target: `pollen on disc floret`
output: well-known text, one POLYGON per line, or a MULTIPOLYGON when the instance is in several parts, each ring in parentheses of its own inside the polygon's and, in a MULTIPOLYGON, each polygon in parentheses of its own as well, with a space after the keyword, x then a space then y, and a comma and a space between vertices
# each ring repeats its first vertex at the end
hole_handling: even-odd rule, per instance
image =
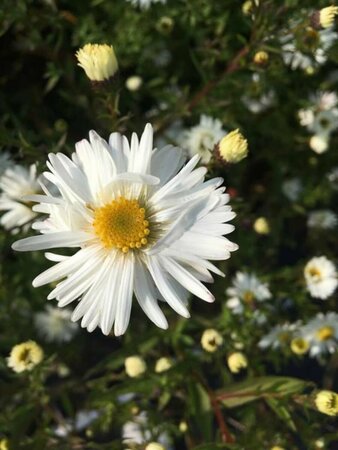
POLYGON ((113 248, 120 249, 123 253, 127 253, 131 249, 140 249, 148 244, 148 237, 150 233, 149 222, 146 218, 146 209, 139 204, 138 200, 120 197, 110 203, 99 208, 95 209, 93 226, 96 234, 100 239, 103 245, 108 249, 113 248))

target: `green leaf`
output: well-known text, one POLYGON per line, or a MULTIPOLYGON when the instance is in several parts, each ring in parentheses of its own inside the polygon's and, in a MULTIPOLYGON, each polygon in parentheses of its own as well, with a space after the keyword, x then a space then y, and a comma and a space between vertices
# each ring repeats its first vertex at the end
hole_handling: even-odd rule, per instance
POLYGON ((234 384, 227 387, 226 390, 218 391, 216 396, 222 403, 222 404, 228 408, 232 408, 251 402, 269 395, 286 396, 294 393, 303 391, 305 387, 310 384, 296 378, 268 376, 264 377, 250 379, 243 382, 234 384))
POLYGON ((212 417, 211 404, 209 396, 207 392, 204 388, 200 383, 189 383, 188 388, 190 399, 190 412, 198 428, 202 434, 205 440, 211 440, 212 428, 212 417))

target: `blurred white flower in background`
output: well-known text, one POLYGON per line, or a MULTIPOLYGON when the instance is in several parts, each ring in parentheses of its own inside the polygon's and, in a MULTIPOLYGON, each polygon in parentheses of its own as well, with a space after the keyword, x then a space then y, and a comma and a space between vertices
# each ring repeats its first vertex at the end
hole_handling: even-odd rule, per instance
POLYGON ((221 121, 205 115, 200 116, 200 123, 188 130, 184 131, 179 141, 182 148, 188 150, 190 156, 199 155, 201 158, 201 163, 206 164, 210 161, 214 147, 224 136, 226 132, 222 127, 221 121))
POLYGON ((14 163, 11 159, 11 156, 9 152, 3 151, 0 154, 0 176, 10 167, 13 165, 14 165, 14 163))
POLYGON ((0 222, 5 229, 10 230, 14 233, 18 232, 23 225, 25 230, 29 229, 29 224, 38 214, 31 209, 29 202, 25 200, 25 196, 41 193, 42 190, 38 182, 36 171, 36 165, 31 165, 29 169, 19 165, 15 165, 6 169, 2 176, 0 178, 0 188, 1 192, 0 197, 0 211, 8 211, 2 215, 0 222))
POLYGON ((48 305, 47 304, 45 311, 36 313, 34 319, 35 325, 40 335, 45 338, 46 341, 53 342, 66 342, 70 341, 78 330, 78 324, 69 321, 73 312, 67 309, 62 309, 48 305))
MULTIPOLYGON (((124 424, 122 430, 122 437, 124 445, 143 445, 151 439, 156 430, 149 430, 147 424, 148 422, 147 413, 143 411, 141 413, 134 417, 132 421, 129 421, 124 424)), ((172 448, 170 439, 167 433, 163 432, 158 436, 157 440, 158 444, 162 445, 168 450, 172 448)))
POLYGON ((261 302, 271 298, 271 293, 267 283, 262 283, 256 276, 256 275, 238 271, 232 281, 232 286, 226 289, 226 294, 231 298, 227 300, 226 304, 229 309, 231 309, 234 314, 241 314, 244 310, 245 306, 254 307, 257 302, 261 302))
POLYGON ((317 210, 319 211, 314 211, 309 213, 307 223, 308 227, 313 228, 328 230, 334 229, 337 225, 338 221, 337 215, 332 212, 333 211, 327 210, 317 210))
POLYGON ((291 201, 295 201, 299 200, 300 196, 303 191, 303 186, 301 180, 298 178, 289 178, 291 179, 286 179, 282 184, 282 191, 287 198, 291 201))
POLYGON ((304 276, 306 281, 307 289, 312 297, 317 298, 324 300, 331 296, 334 292, 338 284, 337 273, 335 266, 332 261, 324 256, 312 258, 306 265, 304 269, 304 276))
POLYGON ((153 4, 160 3, 165 4, 166 2, 166 0, 126 0, 131 3, 135 6, 138 6, 142 9, 147 9, 153 4))
POLYGON ((282 324, 278 324, 271 329, 270 332, 265 335, 258 343, 259 348, 263 349, 270 348, 275 349, 283 346, 284 345, 288 345, 292 338, 297 327, 297 324, 291 324, 287 322, 282 324))
POLYGON ((309 355, 313 357, 328 353, 334 353, 337 348, 338 332, 338 314, 334 312, 329 312, 325 314, 319 313, 300 329, 300 336, 310 344, 309 355))

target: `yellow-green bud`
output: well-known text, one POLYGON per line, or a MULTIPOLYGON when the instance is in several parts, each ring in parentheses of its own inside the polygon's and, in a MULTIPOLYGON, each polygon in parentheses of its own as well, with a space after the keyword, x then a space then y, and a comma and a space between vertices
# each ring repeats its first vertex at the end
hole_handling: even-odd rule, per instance
POLYGON ((216 150, 219 156, 223 162, 228 163, 238 163, 248 155, 248 145, 247 141, 239 131, 239 128, 225 135, 216 146, 216 150))
POLYGON ((125 369, 128 376, 133 378, 142 375, 146 370, 146 364, 144 360, 139 356, 131 356, 125 359, 125 369))
POLYGON ((262 217, 260 217, 256 219, 253 225, 254 230, 257 234, 266 235, 270 233, 270 227, 268 222, 266 218, 262 217))
POLYGON ((267 64, 267 63, 269 59, 269 54, 265 51, 257 51, 259 52, 255 53, 253 60, 255 64, 259 65, 263 65, 267 64))
POLYGON ((25 371, 30 371, 43 360, 44 354, 42 349, 35 341, 29 340, 29 341, 16 345, 13 347, 9 356, 7 359, 7 363, 8 367, 12 368, 15 372, 19 373, 25 371))
POLYGON ((106 44, 87 44, 76 52, 76 56, 78 61, 78 65, 83 68, 88 78, 93 82, 101 82, 110 80, 118 69, 118 64, 113 47, 106 44))
POLYGON ((243 369, 247 368, 248 364, 248 361, 246 357, 243 353, 239 352, 235 352, 230 355, 229 356, 227 360, 228 366, 231 372, 236 374, 240 372, 243 369))
POLYGON ((290 345, 292 352, 298 355, 302 355, 306 353, 309 349, 309 342, 304 339, 305 338, 299 337, 295 337, 297 338, 292 339, 290 345))
POLYGON ((316 397, 315 395, 314 401, 316 408, 322 413, 331 416, 337 416, 338 414, 338 394, 334 392, 325 390, 324 390, 317 392, 316 397))
POLYGON ((219 332, 217 330, 213 329, 206 329, 203 333, 202 337, 201 338, 201 343, 202 347, 205 351, 213 353, 214 352, 223 344, 223 339, 219 332))
POLYGON ((319 11, 319 22, 322 28, 328 28, 330 27, 334 24, 335 18, 338 14, 338 7, 336 6, 329 6, 324 8, 319 11))
POLYGON ((164 372, 168 370, 172 367, 172 361, 171 359, 166 357, 161 357, 163 358, 158 359, 155 366, 155 371, 156 373, 160 373, 164 372))

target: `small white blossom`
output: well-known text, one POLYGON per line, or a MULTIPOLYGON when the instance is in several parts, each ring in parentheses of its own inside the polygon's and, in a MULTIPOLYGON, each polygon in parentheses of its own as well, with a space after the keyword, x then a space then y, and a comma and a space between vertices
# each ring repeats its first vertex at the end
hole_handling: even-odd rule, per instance
POLYGON ((314 211, 309 214, 307 224, 310 228, 314 228, 328 230, 335 228, 338 222, 338 219, 336 215, 332 211, 328 210, 317 210, 319 211, 314 211))
POLYGON ((255 275, 242 272, 237 272, 235 277, 232 282, 234 284, 225 291, 230 298, 226 304, 229 309, 231 309, 234 314, 240 314, 244 311, 245 305, 253 305, 257 302, 261 302, 271 298, 271 293, 266 283, 261 283, 259 279, 255 275))
POLYGON ((202 115, 199 124, 186 131, 182 134, 180 142, 182 147, 188 150, 191 157, 197 154, 201 156, 201 162, 206 164, 210 161, 214 147, 223 137, 226 133, 222 126, 221 121, 208 116, 202 115))
POLYGON ((273 327, 268 334, 267 334, 260 340, 258 344, 259 348, 263 349, 270 348, 275 349, 280 347, 284 345, 288 345, 292 338, 297 327, 297 324, 283 323, 285 324, 279 324, 273 327))
POLYGON ((285 180, 282 185, 282 191, 287 198, 291 201, 297 201, 299 198, 303 190, 302 181, 298 178, 291 178, 286 180, 285 180))
POLYGON ((334 312, 330 312, 326 314, 320 313, 301 328, 300 333, 301 337, 307 341, 310 345, 309 356, 316 357, 322 354, 330 353, 334 353, 337 348, 338 334, 338 314, 334 312))
POLYGON ((66 342, 70 341, 78 329, 78 325, 70 320, 71 319, 72 311, 47 305, 45 311, 37 313, 34 320, 37 329, 41 336, 43 336, 48 342, 66 342))
POLYGON ((166 0, 127 0, 135 6, 139 6, 142 9, 147 9, 152 5, 150 4, 161 3, 163 4, 166 3, 166 0))
POLYGON ((311 296, 315 298, 319 298, 325 300, 333 294, 338 284, 337 276, 337 272, 334 264, 328 259, 324 256, 312 258, 306 265, 304 269, 304 274, 306 282, 307 288, 311 296))

